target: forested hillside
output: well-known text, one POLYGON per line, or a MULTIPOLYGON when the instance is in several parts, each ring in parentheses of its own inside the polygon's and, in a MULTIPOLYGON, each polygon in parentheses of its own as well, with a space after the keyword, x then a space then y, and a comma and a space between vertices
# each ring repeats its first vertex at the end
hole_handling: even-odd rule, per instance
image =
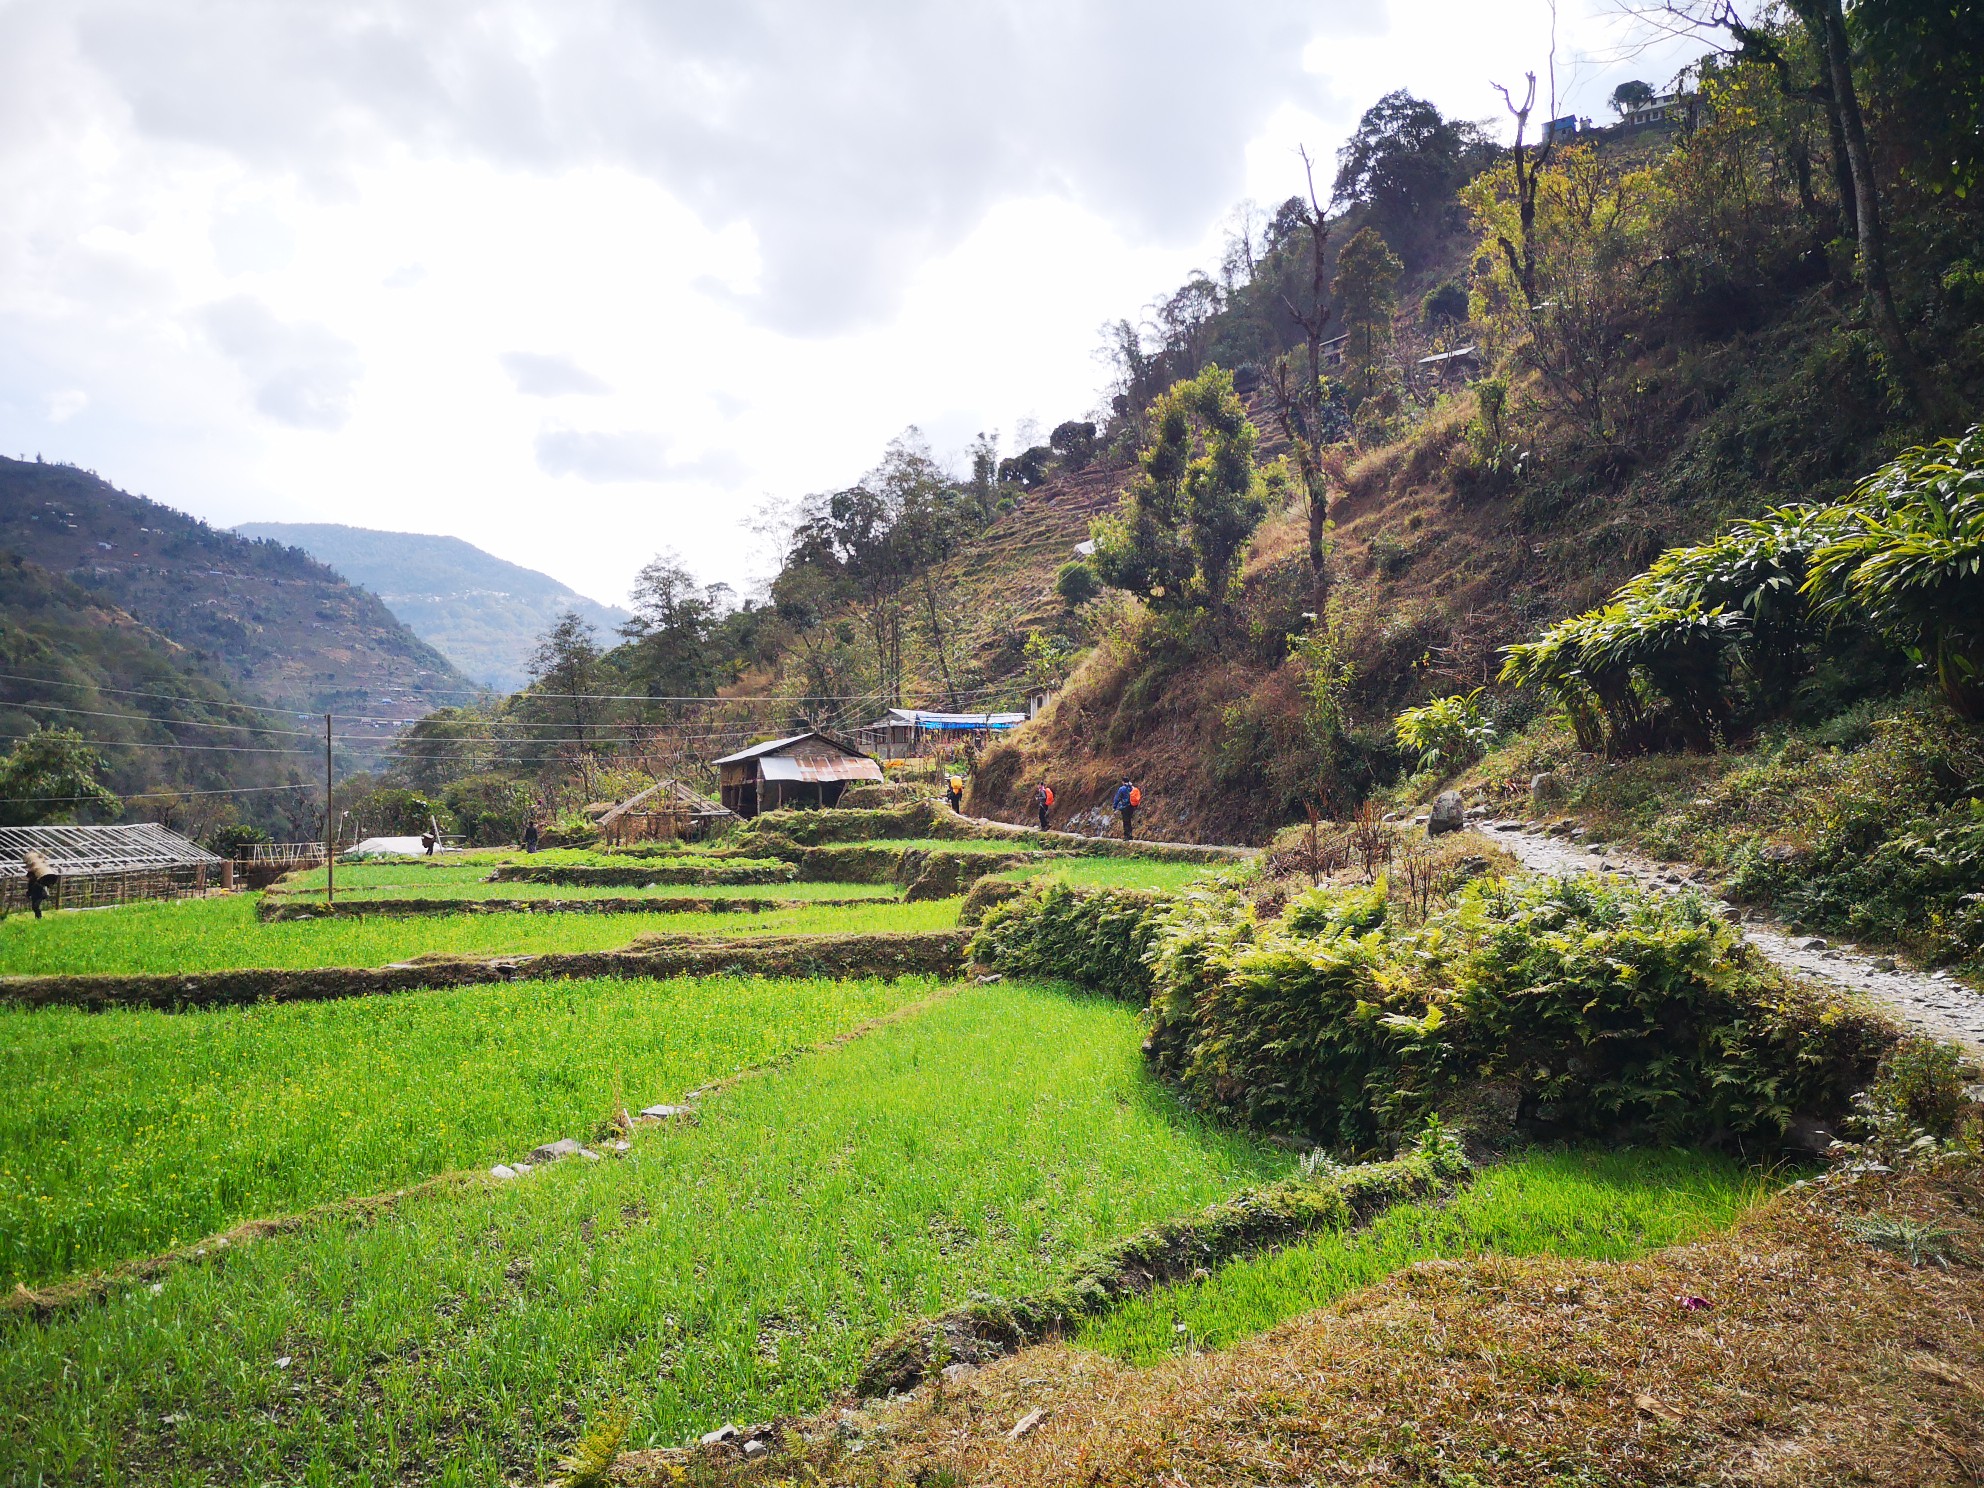
POLYGON ((294 546, 380 597, 395 617, 477 683, 509 692, 524 685, 538 637, 568 609, 607 634, 631 618, 625 610, 577 595, 550 576, 497 558, 456 537, 384 531, 328 523, 250 522, 232 529, 241 536, 294 546))

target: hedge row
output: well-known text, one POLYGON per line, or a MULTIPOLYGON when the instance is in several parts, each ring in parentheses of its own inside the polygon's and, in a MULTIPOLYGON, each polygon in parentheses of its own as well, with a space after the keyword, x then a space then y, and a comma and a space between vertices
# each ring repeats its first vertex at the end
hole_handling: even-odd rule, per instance
POLYGON ((641 936, 622 949, 602 952, 483 958, 430 957, 377 968, 251 969, 195 974, 0 977, 0 1000, 31 1006, 68 1005, 97 1010, 128 1005, 170 1009, 250 1004, 262 1001, 313 1001, 524 980, 736 974, 812 978, 951 976, 959 970, 966 936, 962 932, 738 937, 641 936))
POLYGON ((699 857, 684 861, 656 858, 625 866, 549 864, 509 864, 496 867, 486 881, 543 883, 569 886, 722 885, 764 884, 791 881, 798 877, 798 870, 788 861, 764 858, 710 859, 699 857))
POLYGON ((1900 1034, 1894 1022, 1868 1005, 1786 980, 1743 943, 1701 900, 1590 877, 1477 885, 1424 923, 1394 925, 1383 892, 1312 891, 1270 921, 1234 892, 1207 889, 1171 898, 1052 886, 990 909, 969 948, 973 960, 1017 974, 1064 977, 1116 996, 1149 999, 1148 1057, 1201 1111, 1359 1151, 1382 1145, 1485 1081, 1510 1087, 1522 1129, 1546 1137, 1636 1136, 1718 1144, 1777 1141, 1796 1117, 1837 1118, 1900 1034))
POLYGON ((1466 1176, 1470 1168, 1458 1145, 1436 1131, 1418 1149, 1394 1161, 1368 1164, 1316 1179, 1295 1178, 1238 1196, 1196 1214, 1167 1219, 1088 1254, 1050 1287, 1013 1301, 985 1297, 906 1327, 872 1351, 865 1363, 856 1390, 866 1397, 907 1390, 950 1362, 979 1363, 1068 1330, 1082 1318, 1102 1314, 1124 1296, 1195 1276, 1236 1258, 1320 1232, 1342 1231, 1371 1219, 1392 1205, 1430 1197, 1466 1176))

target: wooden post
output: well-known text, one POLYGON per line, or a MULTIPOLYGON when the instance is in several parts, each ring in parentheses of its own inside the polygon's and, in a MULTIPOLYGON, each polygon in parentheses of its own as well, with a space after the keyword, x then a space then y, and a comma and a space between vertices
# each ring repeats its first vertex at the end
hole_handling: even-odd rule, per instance
POLYGON ((326 904, 334 903, 335 822, 332 797, 332 715, 327 712, 325 716, 325 772, 326 791, 325 810, 326 904))

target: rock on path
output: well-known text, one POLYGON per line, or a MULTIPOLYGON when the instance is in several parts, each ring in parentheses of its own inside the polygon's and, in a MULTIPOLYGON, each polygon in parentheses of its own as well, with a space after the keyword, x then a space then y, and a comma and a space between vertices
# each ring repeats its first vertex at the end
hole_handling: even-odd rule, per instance
MULTIPOLYGON (((1897 966, 1888 958, 1871 956, 1806 936, 1795 936, 1772 923, 1748 920, 1735 927, 1768 959, 1785 970, 1835 984, 1884 1004, 1911 1026, 1984 1055, 1984 996, 1946 972, 1928 973, 1897 966)), ((1607 845, 1597 850, 1586 844, 1545 833, 1536 824, 1520 821, 1478 822, 1475 828, 1533 872, 1560 875, 1596 871, 1614 874, 1667 893, 1695 887, 1716 898, 1708 877, 1692 867, 1661 864, 1607 845)))

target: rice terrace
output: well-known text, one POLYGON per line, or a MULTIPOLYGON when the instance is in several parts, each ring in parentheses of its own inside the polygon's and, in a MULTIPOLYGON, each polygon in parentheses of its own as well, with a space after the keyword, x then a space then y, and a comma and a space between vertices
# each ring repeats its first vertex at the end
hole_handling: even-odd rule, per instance
POLYGON ((0 1488, 1980 1488, 1984 1477, 1984 6, 1939 0, 1496 0, 675 5, 523 0, 492 6, 15 0, 0 9, 0 605, 0 1488))

